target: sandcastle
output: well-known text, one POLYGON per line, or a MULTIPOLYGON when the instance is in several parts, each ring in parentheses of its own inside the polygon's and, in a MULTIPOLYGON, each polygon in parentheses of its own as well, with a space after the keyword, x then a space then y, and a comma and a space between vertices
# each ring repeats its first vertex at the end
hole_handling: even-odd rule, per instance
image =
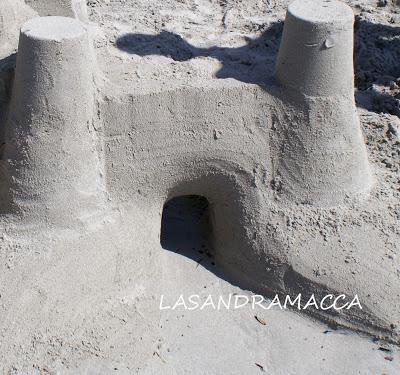
MULTIPOLYGON (((87 25, 80 20, 61 16, 35 17, 26 22, 21 29, 13 86, 2 126, 6 128, 2 173, 2 208, 4 224, 25 235, 49 230, 62 232, 100 223, 110 210, 132 207, 132 216, 141 215, 136 231, 148 224, 145 247, 159 246, 160 222, 164 204, 175 197, 193 195, 205 197, 210 205, 216 263, 233 278, 252 290, 267 294, 273 292, 295 294, 358 293, 365 307, 362 311, 343 311, 338 315, 315 310, 316 315, 328 321, 395 340, 399 317, 397 304, 392 302, 394 285, 381 286, 368 276, 369 269, 361 263, 356 266, 365 279, 385 290, 375 297, 366 281, 355 281, 346 277, 342 259, 334 253, 313 255, 313 261, 337 268, 326 281, 319 283, 307 268, 308 260, 294 261, 294 254, 301 260, 301 248, 291 245, 281 227, 286 212, 317 213, 367 200, 374 183, 354 101, 353 68, 353 12, 347 5, 335 0, 296 0, 289 6, 274 76, 257 85, 233 80, 214 80, 189 86, 178 83, 151 91, 133 86, 119 93, 113 82, 99 76, 96 66, 96 53, 92 47, 87 25)), ((78 15, 86 13, 80 3, 78 15)), ((74 17, 77 11, 63 14, 74 17)))

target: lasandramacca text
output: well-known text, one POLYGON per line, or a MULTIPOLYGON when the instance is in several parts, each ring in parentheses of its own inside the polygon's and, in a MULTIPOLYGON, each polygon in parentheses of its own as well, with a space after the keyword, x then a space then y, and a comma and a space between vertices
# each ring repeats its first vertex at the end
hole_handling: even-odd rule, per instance
POLYGON ((160 302, 160 310, 175 310, 179 309, 186 310, 198 310, 211 309, 215 310, 244 308, 249 306, 253 309, 260 308, 267 310, 274 308, 282 309, 293 309, 304 310, 308 309, 327 310, 334 310, 339 311, 344 309, 357 308, 362 310, 362 306, 357 295, 350 297, 344 294, 336 295, 330 294, 317 298, 314 294, 306 296, 299 294, 295 296, 284 296, 276 295, 271 299, 267 299, 260 295, 249 295, 232 294, 221 296, 211 296, 213 295, 203 296, 195 294, 186 296, 181 295, 176 299, 168 302, 164 295, 161 295, 160 302))

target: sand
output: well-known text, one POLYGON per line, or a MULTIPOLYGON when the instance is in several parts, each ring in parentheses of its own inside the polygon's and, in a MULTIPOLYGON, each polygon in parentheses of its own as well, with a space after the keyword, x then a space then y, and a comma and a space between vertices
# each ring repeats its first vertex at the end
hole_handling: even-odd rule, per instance
MULTIPOLYGON (((87 10, 98 63, 94 86, 101 94, 98 104, 99 116, 92 129, 101 140, 97 147, 104 159, 86 162, 106 171, 105 204, 94 213, 84 214, 77 226, 56 218, 73 216, 84 204, 73 207, 72 214, 64 216, 55 203, 46 206, 39 202, 27 221, 6 211, 2 218, 0 296, 0 369, 6 374, 129 374, 242 373, 301 374, 395 374, 400 371, 398 341, 400 267, 399 263, 400 205, 398 78, 398 7, 391 3, 379 7, 373 2, 348 2, 356 14, 356 102, 374 181, 368 196, 352 197, 327 208, 312 204, 298 205, 279 197, 282 180, 272 179, 275 198, 262 208, 268 213, 269 230, 277 234, 273 238, 288 244, 283 252, 272 247, 272 253, 285 264, 286 277, 306 277, 312 287, 358 294, 369 310, 367 314, 346 319, 325 317, 328 325, 306 314, 288 311, 243 308, 229 311, 159 311, 160 295, 174 302, 180 294, 225 295, 230 293, 251 294, 242 278, 228 272, 218 258, 218 247, 213 247, 196 227, 208 233, 200 201, 170 207, 171 243, 160 244, 160 227, 163 204, 169 197, 164 190, 180 177, 180 169, 168 163, 179 149, 176 145, 155 163, 162 151, 150 149, 155 144, 174 145, 177 123, 185 141, 181 149, 191 145, 192 119, 201 118, 204 101, 218 102, 219 89, 225 90, 220 110, 228 120, 224 123, 216 110, 206 128, 210 144, 244 138, 253 117, 262 117, 262 110, 249 104, 254 97, 262 98, 273 107, 277 104, 258 88, 274 70, 287 3, 260 1, 167 1, 151 3, 144 1, 89 1, 87 10), (155 135, 149 139, 140 134, 142 118, 132 121, 137 114, 138 107, 155 135), (166 103, 182 118, 178 121, 167 112, 157 111, 147 103, 166 103), (237 123, 237 112, 243 115, 244 132, 229 134, 230 125, 237 123), (235 94, 239 89, 247 99, 237 111, 235 94), (40 223, 46 210, 50 210, 49 223, 40 223), (191 109, 188 114, 179 112, 182 107, 191 109), (161 125, 164 133, 156 133, 161 125)), ((36 11, 15 2, 11 5, 18 15, 7 29, 7 46, 1 48, 2 119, 8 109, 18 29, 36 11)), ((221 180, 207 176, 210 166, 199 159, 195 172, 191 172, 192 164, 177 164, 189 176, 199 174, 205 179, 199 185, 178 187, 173 195, 211 192, 213 200, 229 205, 231 192, 220 188, 229 176, 229 167, 221 180)), ((232 160, 245 160, 250 172, 264 145, 261 135, 252 150, 245 142, 243 155, 232 156, 232 160)), ((260 187, 269 172, 259 165, 254 173, 254 184, 260 187)), ((59 5, 60 15, 84 17, 80 13, 59 5)), ((43 15, 47 12, 39 2, 34 9, 43 15)), ((238 212, 227 210, 227 221, 238 212)), ((229 226, 224 235, 234 238, 229 226)), ((39 190, 45 198, 49 196, 44 188, 39 190)), ((75 146, 86 142, 83 135, 75 146)))

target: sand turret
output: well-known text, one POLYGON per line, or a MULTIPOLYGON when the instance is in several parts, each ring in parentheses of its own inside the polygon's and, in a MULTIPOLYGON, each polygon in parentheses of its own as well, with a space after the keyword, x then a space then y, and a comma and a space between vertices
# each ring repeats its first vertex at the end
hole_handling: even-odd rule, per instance
POLYGON ((350 7, 338 0, 295 0, 288 8, 281 44, 276 66, 275 77, 285 90, 284 97, 291 102, 301 121, 287 124, 281 133, 278 169, 283 181, 283 192, 294 201, 322 205, 332 205, 342 202, 346 197, 357 196, 370 190, 372 182, 365 146, 360 127, 354 99, 353 44, 353 29, 354 15, 350 7))
POLYGON ((52 221, 64 224, 94 214, 101 204, 101 168, 96 148, 96 136, 92 122, 94 108, 93 69, 95 63, 85 26, 79 21, 71 18, 57 17, 46 17, 29 20, 22 28, 20 37, 18 57, 8 123, 8 138, 5 156, 8 162, 11 204, 18 212, 31 219, 52 221))

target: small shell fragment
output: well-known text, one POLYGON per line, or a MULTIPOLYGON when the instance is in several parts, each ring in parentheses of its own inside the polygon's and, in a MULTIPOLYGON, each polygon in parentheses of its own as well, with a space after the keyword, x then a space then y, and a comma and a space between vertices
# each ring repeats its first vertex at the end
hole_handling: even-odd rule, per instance
POLYGON ((329 38, 328 38, 324 41, 324 45, 326 49, 329 49, 334 47, 334 43, 335 44, 333 39, 329 38))

